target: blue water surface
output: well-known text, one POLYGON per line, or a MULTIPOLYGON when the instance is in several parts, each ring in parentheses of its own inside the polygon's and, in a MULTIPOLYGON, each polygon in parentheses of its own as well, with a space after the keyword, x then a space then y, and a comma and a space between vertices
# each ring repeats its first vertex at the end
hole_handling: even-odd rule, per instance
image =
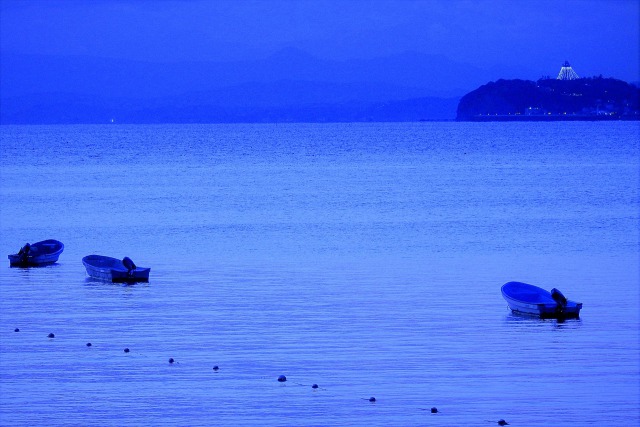
POLYGON ((513 425, 544 426, 634 425, 640 422, 639 361, 639 124, 635 122, 571 122, 563 123, 430 123, 0 126, 0 249, 3 254, 15 253, 24 243, 53 238, 66 243, 59 263, 42 269, 0 268, 0 424, 8 426, 250 426, 484 426, 503 417, 513 425), (511 315, 500 293, 500 286, 511 279, 562 290, 567 297, 585 304, 580 319, 558 323, 511 315), (151 268, 150 283, 126 286, 89 280, 80 259, 93 253, 121 258, 128 255, 140 266, 151 268))

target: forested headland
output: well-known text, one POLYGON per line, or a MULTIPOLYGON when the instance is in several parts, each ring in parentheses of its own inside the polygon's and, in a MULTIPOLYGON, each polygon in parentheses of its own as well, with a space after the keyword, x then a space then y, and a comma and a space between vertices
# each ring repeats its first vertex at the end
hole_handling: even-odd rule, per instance
POLYGON ((462 97, 457 107, 457 120, 462 121, 537 120, 640 120, 640 89, 635 85, 620 80, 600 77, 583 78, 572 80, 561 80, 549 78, 542 78, 537 81, 521 80, 500 80, 486 84, 462 97))

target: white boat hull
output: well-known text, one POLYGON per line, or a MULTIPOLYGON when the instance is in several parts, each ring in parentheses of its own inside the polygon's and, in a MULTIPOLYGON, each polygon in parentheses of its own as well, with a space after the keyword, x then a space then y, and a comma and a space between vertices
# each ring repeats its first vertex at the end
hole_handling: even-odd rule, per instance
POLYGON ((129 270, 125 267, 121 260, 114 258, 96 255, 91 255, 83 258, 83 264, 89 276, 98 280, 110 282, 122 282, 126 283, 137 282, 148 282, 150 268, 146 268, 136 267, 135 269, 129 270))
POLYGON ((573 318, 578 318, 583 303, 578 303, 574 301, 567 300, 565 305, 561 305, 553 299, 550 292, 538 287, 518 282, 509 282, 502 286, 502 294, 510 309, 516 313, 534 316, 541 318, 556 318, 560 319, 573 318))

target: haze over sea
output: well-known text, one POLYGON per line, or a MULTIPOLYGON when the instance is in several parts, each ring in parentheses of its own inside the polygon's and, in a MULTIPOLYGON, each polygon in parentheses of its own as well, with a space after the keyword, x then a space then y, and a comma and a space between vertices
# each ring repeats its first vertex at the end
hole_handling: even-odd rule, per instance
POLYGON ((0 424, 4 426, 485 426, 502 418, 514 426, 631 426, 640 423, 639 368, 639 122, 479 123, 433 123, 1 126, 0 247, 5 256, 26 243, 52 238, 64 241, 65 249, 58 263, 42 269, 0 268, 0 424), (511 315, 500 293, 500 286, 511 279, 562 290, 567 297, 585 304, 580 319, 560 323, 511 315), (121 258, 127 256, 151 271, 149 283, 126 286, 88 279, 80 258, 93 253, 121 258))

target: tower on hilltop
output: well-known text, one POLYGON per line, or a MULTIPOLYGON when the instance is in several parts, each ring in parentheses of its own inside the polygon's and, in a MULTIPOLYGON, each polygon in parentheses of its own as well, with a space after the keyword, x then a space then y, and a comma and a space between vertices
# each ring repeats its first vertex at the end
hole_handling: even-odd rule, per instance
POLYGON ((579 77, 575 71, 573 70, 568 61, 565 61, 557 77, 558 80, 574 80, 579 78, 579 77))

